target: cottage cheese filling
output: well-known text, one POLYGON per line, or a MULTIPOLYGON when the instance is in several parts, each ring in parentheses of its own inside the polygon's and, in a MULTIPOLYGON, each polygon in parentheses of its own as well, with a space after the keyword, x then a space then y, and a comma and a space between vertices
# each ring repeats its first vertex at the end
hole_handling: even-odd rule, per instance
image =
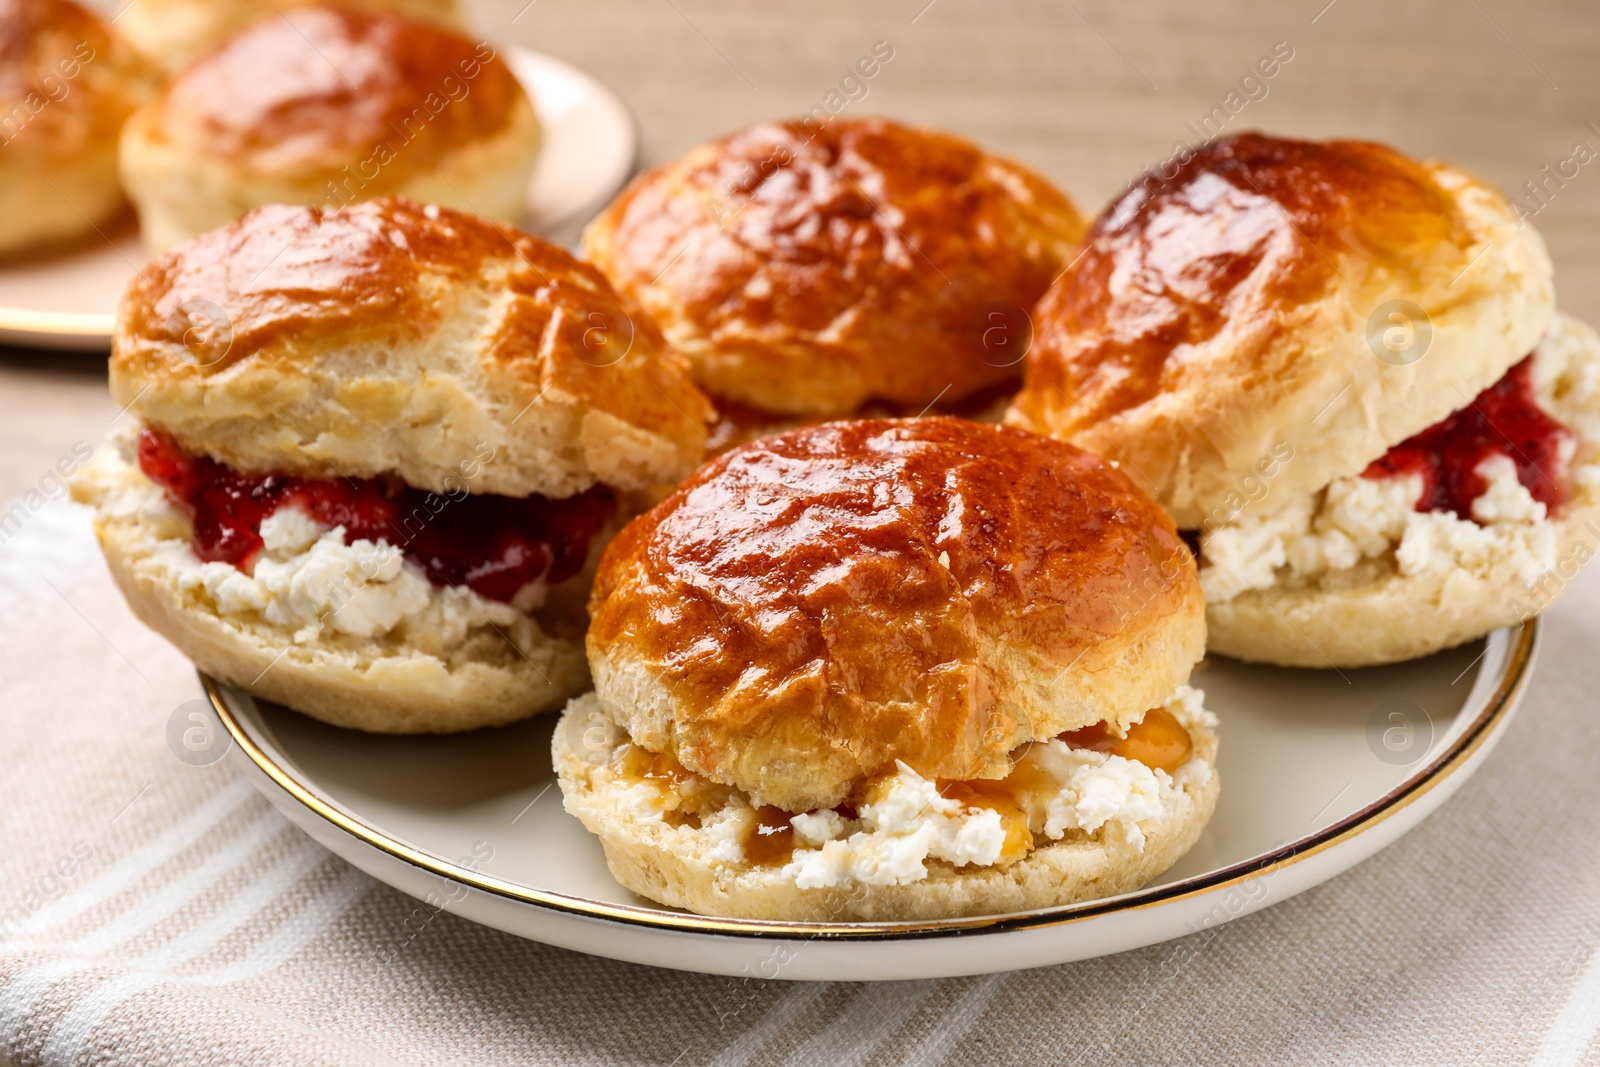
POLYGON ((1504 568, 1524 583, 1532 582, 1555 565, 1560 538, 1544 507, 1521 485, 1511 460, 1494 454, 1477 467, 1488 487, 1472 504, 1473 522, 1446 511, 1416 512, 1424 487, 1418 474, 1377 479, 1358 477, 1338 479, 1321 493, 1298 501, 1269 516, 1248 516, 1201 537, 1200 582, 1208 603, 1224 603, 1252 589, 1301 588, 1346 576, 1355 581, 1376 576, 1381 565, 1390 564, 1405 577, 1435 570, 1466 569, 1476 573, 1504 568))
MULTIPOLYGON (((1511 578, 1531 586, 1555 568, 1560 547, 1559 531, 1545 508, 1518 480, 1515 466, 1506 455, 1490 454, 1475 468, 1487 485, 1471 506, 1471 521, 1448 511, 1415 511, 1424 489, 1420 475, 1381 478, 1347 477, 1267 515, 1244 514, 1234 522, 1201 534, 1200 580, 1207 603, 1223 604, 1249 591, 1349 588, 1396 572, 1407 578, 1431 572, 1461 571, 1492 579, 1511 578)), ((1581 440, 1592 441, 1600 427, 1600 338, 1584 324, 1560 315, 1536 350, 1532 371, 1540 406, 1567 425, 1581 440)), ((1570 439, 1561 457, 1576 498, 1600 494, 1600 458, 1570 439)))
POLYGON ((221 615, 253 615, 292 631, 295 643, 314 641, 326 630, 355 637, 372 638, 423 625, 443 627, 446 645, 464 641, 468 630, 487 625, 514 627, 526 617, 509 605, 484 598, 467 588, 439 588, 387 541, 359 539, 347 545, 344 527, 324 528, 301 509, 285 506, 261 522, 262 548, 249 574, 226 562, 198 562, 184 545, 184 556, 173 559, 180 589, 204 592, 221 615))
MULTIPOLYGON (((802 889, 831 887, 849 882, 898 886, 927 878, 927 860, 941 860, 955 866, 992 866, 1005 859, 1006 832, 996 810, 971 807, 941 796, 936 785, 901 763, 884 799, 861 806, 859 820, 847 821, 831 810, 794 816, 791 823, 803 844, 783 871, 802 889)), ((1147 825, 1167 813, 1180 792, 1206 784, 1214 770, 1198 753, 1173 775, 1124 757, 1071 747, 1057 738, 1028 745, 1008 780, 1011 797, 1025 813, 1034 838, 1058 842, 1070 834, 1092 837, 1105 834, 1144 850, 1147 825)), ((1204 692, 1184 685, 1165 706, 1190 732, 1214 728, 1218 720, 1203 706, 1204 692)))
POLYGON ((323 527, 299 507, 282 507, 261 522, 262 547, 249 574, 225 562, 200 562, 189 548, 189 519, 134 465, 131 439, 119 439, 103 450, 79 475, 105 515, 135 522, 144 539, 145 565, 160 566, 183 593, 207 602, 218 615, 246 622, 263 622, 285 631, 295 643, 394 638, 403 641, 408 653, 447 656, 477 634, 499 632, 525 651, 535 645, 535 622, 517 607, 485 598, 465 587, 435 587, 421 570, 385 539, 346 541, 344 527, 323 527))
MULTIPOLYGON (((1003 865, 1025 854, 1013 846, 1002 812, 941 795, 938 784, 900 762, 895 773, 877 782, 852 819, 831 808, 790 817, 795 851, 780 872, 804 890, 851 884, 900 885, 926 880, 931 861, 958 867, 1003 865)), ((1190 760, 1171 774, 1125 757, 1078 748, 1056 739, 1026 745, 1009 777, 999 784, 1017 809, 1021 809, 1038 845, 1069 839, 1115 839, 1142 849, 1153 826, 1172 811, 1183 793, 1206 785, 1215 771, 1199 745, 1190 760)), ((634 819, 647 824, 673 824, 675 832, 702 835, 712 861, 742 868, 751 862, 742 845, 758 815, 744 795, 687 773, 640 779, 620 772, 613 756, 610 795, 634 819), (690 826, 676 822, 685 808, 701 806, 709 796, 713 810, 690 826)), ((1164 707, 1196 738, 1216 727, 1216 717, 1203 706, 1204 692, 1184 685, 1164 707)), ((613 752, 624 752, 630 745, 613 725, 602 724, 604 747, 613 752)))

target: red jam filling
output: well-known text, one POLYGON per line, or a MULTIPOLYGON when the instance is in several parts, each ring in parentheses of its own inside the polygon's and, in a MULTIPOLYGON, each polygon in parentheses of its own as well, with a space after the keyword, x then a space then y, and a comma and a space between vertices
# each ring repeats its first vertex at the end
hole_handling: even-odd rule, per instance
POLYGON ((344 526, 348 541, 384 539, 423 569, 434 585, 467 586, 488 599, 509 603, 526 583, 542 579, 552 585, 578 574, 586 562, 590 543, 616 508, 611 491, 600 485, 572 497, 554 500, 540 496, 517 498, 487 494, 439 495, 387 480, 312 480, 286 476, 247 477, 208 457, 187 454, 167 434, 146 427, 140 434, 137 453, 140 469, 189 514, 193 524, 192 550, 199 560, 226 562, 248 572, 261 546, 260 523, 282 506, 299 506, 325 527, 344 526))
POLYGON ((1482 392, 1470 405, 1396 446, 1364 470, 1363 477, 1378 478, 1414 474, 1421 475, 1424 489, 1415 509, 1421 511, 1450 510, 1463 519, 1471 519, 1471 504, 1487 489, 1487 480, 1476 471, 1480 463, 1490 455, 1504 455, 1514 463, 1520 483, 1552 511, 1563 503, 1567 496, 1559 481, 1562 476, 1561 448, 1572 436, 1571 431, 1538 407, 1532 388, 1531 355, 1513 367, 1499 382, 1482 392))

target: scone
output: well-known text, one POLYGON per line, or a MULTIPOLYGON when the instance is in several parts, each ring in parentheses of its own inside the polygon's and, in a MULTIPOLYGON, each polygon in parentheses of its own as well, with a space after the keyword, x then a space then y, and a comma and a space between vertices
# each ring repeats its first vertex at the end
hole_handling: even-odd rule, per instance
MULTIPOLYGON (((170 74, 178 74, 203 55, 255 23, 299 7, 313 6, 317 0, 138 0, 123 7, 117 21, 118 29, 143 53, 170 74)), ((339 6, 361 10, 385 11, 461 29, 461 18, 455 0, 338 0, 339 6)))
POLYGON ((560 706, 589 685, 582 643, 586 599, 598 549, 622 522, 621 494, 688 473, 698 461, 711 412, 679 359, 596 271, 549 244, 487 220, 396 197, 334 211, 271 205, 156 260, 131 284, 120 309, 110 368, 111 389, 140 425, 108 443, 77 478, 72 493, 96 508, 96 530, 113 575, 136 613, 210 674, 336 725, 383 732, 441 732, 501 723, 560 706))
POLYGON ((1583 526, 1594 518, 1591 332, 1555 315, 1551 267, 1539 234, 1518 222, 1503 196, 1448 165, 1413 160, 1381 145, 1352 141, 1303 142, 1242 133, 1201 147, 1172 177, 1150 174, 1107 208, 1092 228, 1085 252, 1040 302, 1037 339, 1008 421, 1078 443, 1115 460, 1196 537, 1213 653, 1291 666, 1363 666, 1416 657, 1473 639, 1542 608, 1570 575, 1583 526))
POLYGON ((1212 651, 1238 658, 1295 666, 1362 666, 1411 658, 1469 641, 1497 628, 1526 620, 1550 605, 1600 545, 1600 337, 1588 326, 1560 313, 1532 353, 1460 411, 1391 449, 1359 474, 1338 478, 1320 493, 1300 496, 1279 512, 1244 513, 1200 535, 1200 579, 1208 601, 1212 651))
POLYGON ((1196 841, 1217 800, 1215 720, 1187 680, 1204 646, 1203 606, 1192 557, 1167 516, 1111 465, 1066 443, 951 417, 840 422, 780 433, 736 448, 701 469, 658 506, 626 527, 601 558, 587 643, 596 691, 569 704, 553 738, 553 758, 568 809, 599 837, 614 876, 628 889, 665 904, 711 915, 797 920, 902 920, 997 913, 1058 905, 1135 889, 1165 870, 1196 841))
POLYGON ((638 299, 691 366, 724 417, 714 443, 720 447, 781 426, 880 412, 918 414, 933 409, 978 414, 1014 390, 1031 333, 1029 311, 1078 246, 1085 225, 1070 199, 1035 172, 948 134, 880 120, 837 118, 818 130, 802 122, 760 124, 696 148, 680 160, 641 175, 586 229, 584 252, 622 291, 638 299))
POLYGON ((495 50, 442 27, 380 12, 331 7, 304 7, 254 25, 184 71, 153 102, 135 114, 123 131, 121 167, 125 186, 137 207, 146 243, 159 250, 228 223, 252 208, 271 202, 336 208, 391 193, 513 222, 525 212, 527 185, 537 156, 541 131, 532 103, 505 61, 495 50))
POLYGON ((117 175, 117 136, 126 118, 155 94, 156 73, 96 15, 70 0, 0 0, 0 256, 39 251, 92 234, 126 206, 117 175))

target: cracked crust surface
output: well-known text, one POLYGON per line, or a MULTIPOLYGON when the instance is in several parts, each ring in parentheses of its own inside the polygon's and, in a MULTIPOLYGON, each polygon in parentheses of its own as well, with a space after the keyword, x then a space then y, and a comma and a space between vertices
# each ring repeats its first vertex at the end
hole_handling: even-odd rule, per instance
POLYGON ((331 211, 274 204, 158 258, 132 282, 123 300, 113 341, 110 381, 116 400, 184 445, 250 475, 286 473, 315 478, 397 476, 414 487, 442 493, 458 480, 462 462, 487 450, 495 456, 472 481, 471 492, 566 497, 600 483, 628 491, 681 478, 699 462, 712 409, 658 333, 598 272, 551 244, 486 219, 397 197, 331 211))
POLYGON ((690 358, 698 381, 713 396, 779 415, 848 418, 872 400, 919 407, 940 399, 952 401, 1017 378, 1031 332, 1028 311, 1076 249, 1085 225, 1071 201, 1035 172, 945 133, 880 120, 836 117, 817 130, 803 122, 763 123, 694 149, 682 159, 640 175, 589 227, 583 240, 587 256, 654 317, 672 344, 690 358))
POLYGON ((1538 233, 1518 223, 1503 196, 1449 165, 1412 160, 1382 145, 1350 141, 1308 142, 1239 133, 1204 145, 1170 178, 1149 174, 1104 211, 1094 224, 1082 255, 1041 300, 1023 388, 1007 421, 1080 444, 1116 460, 1188 530, 1226 506, 1255 466, 1287 448, 1295 457, 1276 477, 1268 506, 1358 472, 1394 444, 1435 423, 1494 382, 1530 351, 1549 326, 1554 306, 1551 266, 1538 233))

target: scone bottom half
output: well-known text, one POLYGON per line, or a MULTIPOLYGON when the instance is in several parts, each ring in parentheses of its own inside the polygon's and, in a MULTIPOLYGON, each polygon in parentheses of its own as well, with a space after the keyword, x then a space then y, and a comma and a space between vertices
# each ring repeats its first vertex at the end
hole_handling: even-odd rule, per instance
POLYGON ((1218 794, 1216 717, 1204 707, 1202 691, 1186 686, 1121 732, 1103 723, 1018 747, 1003 778, 955 781, 922 775, 902 761, 893 771, 862 783, 846 803, 802 813, 754 803, 747 793, 688 771, 669 753, 646 750, 602 714, 592 693, 569 704, 553 738, 553 758, 568 809, 599 837, 614 876, 629 890, 661 903, 707 915, 807 922, 907 921, 1008 913, 1075 903, 1139 889, 1168 868, 1193 846, 1212 814, 1218 794))
POLYGON ((585 600, 599 550, 620 525, 618 493, 601 485, 563 499, 470 493, 472 466, 493 460, 488 454, 468 458, 460 484, 440 494, 419 490, 391 477, 328 480, 284 475, 248 476, 183 446, 158 427, 147 425, 109 439, 72 485, 75 497, 96 507, 96 531, 115 578, 138 615, 187 654, 203 672, 330 723, 378 732, 447 732, 506 722, 558 707, 589 684, 582 652, 585 600))
MULTIPOLYGON (((1518 624, 1548 607, 1600 546, 1600 335, 1585 324, 1560 314, 1536 348, 1495 383, 1442 421, 1395 445, 1358 475, 1339 479, 1310 496, 1273 502, 1270 469, 1250 473, 1238 498, 1215 510, 1194 534, 1208 609, 1210 651, 1246 660, 1305 667, 1357 667, 1411 659, 1474 640, 1500 627, 1518 624)), ((1273 466, 1294 462, 1292 453, 1272 459, 1273 466)))
POLYGON ((848 421, 790 431, 741 446, 706 465, 611 542, 597 570, 586 645, 597 691, 570 704, 552 743, 568 810, 600 838, 616 878, 643 897, 706 914, 798 920, 890 920, 1002 913, 1057 905, 1135 889, 1169 867, 1198 837, 1216 801, 1215 721, 1187 680, 1204 647, 1203 609, 1192 557, 1165 514, 1112 464, 1062 441, 952 418, 848 421))

